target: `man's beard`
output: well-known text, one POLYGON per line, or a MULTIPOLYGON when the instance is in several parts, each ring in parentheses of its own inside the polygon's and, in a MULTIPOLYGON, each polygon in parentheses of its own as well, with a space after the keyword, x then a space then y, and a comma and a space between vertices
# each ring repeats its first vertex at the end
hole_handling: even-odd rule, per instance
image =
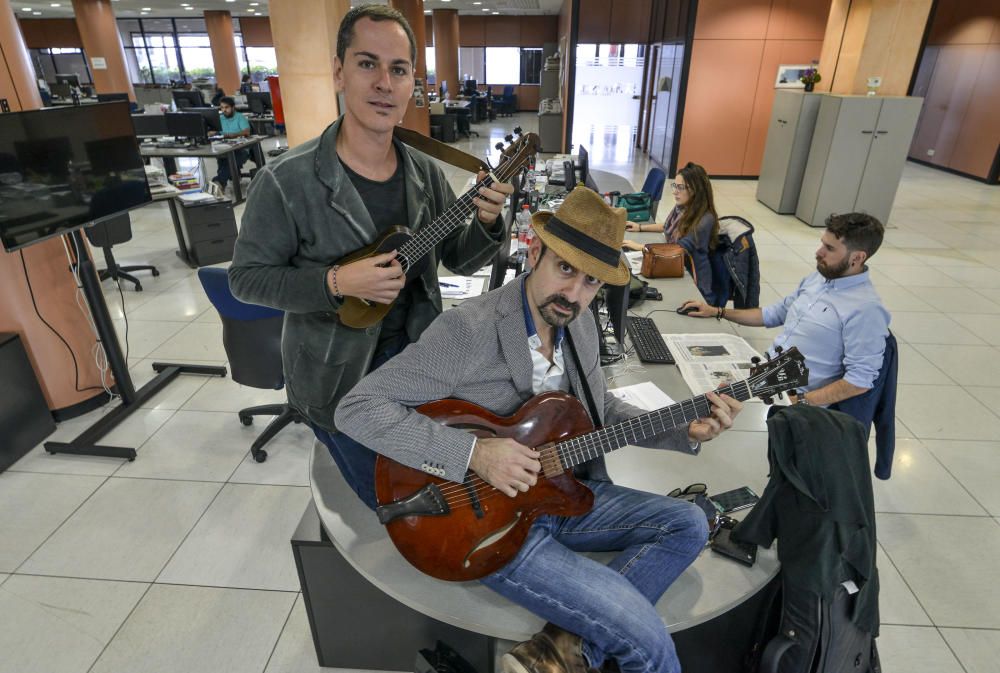
POLYGON ((580 305, 576 303, 570 302, 563 296, 558 294, 548 296, 545 301, 538 306, 539 313, 548 324, 554 327, 564 327, 574 320, 578 316, 580 309, 580 305), (549 307, 553 304, 572 312, 566 315, 557 313, 549 307))
POLYGON ((817 260, 817 271, 827 279, 830 280, 842 277, 849 267, 850 265, 849 258, 845 257, 841 264, 834 267, 826 266, 821 262, 817 260))

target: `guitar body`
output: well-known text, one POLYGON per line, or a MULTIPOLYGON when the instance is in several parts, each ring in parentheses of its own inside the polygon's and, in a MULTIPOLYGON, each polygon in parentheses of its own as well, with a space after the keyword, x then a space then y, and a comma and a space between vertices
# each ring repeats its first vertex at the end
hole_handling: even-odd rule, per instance
MULTIPOLYGON (((365 301, 356 297, 347 296, 338 314, 342 323, 350 327, 361 329, 374 325, 381 321, 392 307, 394 303, 386 304, 365 301)), ((387 253, 398 249, 413 238, 413 232, 405 226, 393 226, 382 235, 376 242, 340 259, 336 264, 341 265, 387 253)), ((426 266, 426 258, 422 258, 414 264, 409 260, 400 259, 408 282, 421 274, 426 266)))
MULTIPOLYGON (((478 487, 448 481, 402 465, 380 455, 376 464, 376 496, 380 506, 406 499, 432 484, 447 497, 447 514, 399 516, 386 524, 387 532, 401 554, 413 565, 424 573, 443 580, 464 581, 478 579, 503 567, 518 553, 534 520, 541 515, 576 516, 588 512, 593 507, 593 493, 573 477, 571 470, 549 469, 550 474, 540 475, 536 485, 512 498, 493 488, 470 473, 478 487)), ((422 405, 417 411, 445 425, 466 430, 481 438, 500 437, 511 438, 524 445, 536 448, 592 431, 593 426, 585 409, 576 398, 561 392, 550 392, 532 398, 510 417, 499 417, 476 405, 458 400, 442 400, 422 405)))

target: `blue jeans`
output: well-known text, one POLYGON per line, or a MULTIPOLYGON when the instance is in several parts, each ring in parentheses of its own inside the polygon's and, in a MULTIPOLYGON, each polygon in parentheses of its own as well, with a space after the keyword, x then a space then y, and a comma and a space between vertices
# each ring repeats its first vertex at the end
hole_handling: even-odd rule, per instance
POLYGON ((595 494, 594 508, 583 517, 542 516, 534 523, 520 552, 507 566, 481 580, 491 589, 561 628, 583 638, 583 652, 591 667, 600 667, 606 658, 615 660, 623 673, 679 673, 681 669, 672 640, 654 605, 670 585, 699 554, 707 541, 708 530, 705 512, 688 502, 622 487, 608 482, 586 481, 595 494), (607 566, 577 552, 619 551, 607 566))
MULTIPOLYGON (((219 156, 218 163, 218 171, 215 179, 224 189, 231 178, 229 164, 229 160, 219 156)), ((246 149, 235 150, 235 158, 238 170, 242 169, 243 165, 250 159, 250 151, 246 149)))

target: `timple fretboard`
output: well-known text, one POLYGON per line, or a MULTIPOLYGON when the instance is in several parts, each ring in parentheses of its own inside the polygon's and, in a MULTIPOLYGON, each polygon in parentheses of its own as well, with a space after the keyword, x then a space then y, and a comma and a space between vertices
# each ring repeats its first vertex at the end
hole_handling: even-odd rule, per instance
MULTIPOLYGON (((691 422, 711 415, 711 404, 704 394, 627 420, 556 444, 556 449, 563 467, 568 469, 630 444, 635 444, 691 422)), ((751 399, 753 395, 747 382, 741 381, 724 388, 718 389, 712 392, 728 395, 742 402, 751 399)))
POLYGON ((479 188, 491 186, 495 182, 505 183, 522 167, 527 155, 522 158, 520 154, 506 162, 481 181, 476 184, 455 201, 448 209, 428 225, 419 229, 412 238, 399 248, 397 256, 404 261, 407 268, 413 265, 433 248, 453 230, 462 225, 475 207, 473 200, 479 193, 479 188))

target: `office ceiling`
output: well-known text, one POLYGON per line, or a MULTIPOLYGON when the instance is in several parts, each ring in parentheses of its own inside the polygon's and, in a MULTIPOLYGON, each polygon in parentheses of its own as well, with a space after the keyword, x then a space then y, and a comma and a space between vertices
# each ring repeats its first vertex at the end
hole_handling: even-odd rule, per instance
MULTIPOLYGON (((235 16, 268 15, 268 0, 111 0, 117 17, 126 18, 146 16, 155 17, 172 17, 199 16, 203 10, 228 10, 235 16)), ((563 0, 424 0, 425 13, 435 9, 457 9, 460 14, 475 15, 479 14, 524 15, 558 14, 563 0)), ((17 16, 24 18, 68 18, 74 15, 71 0, 12 0, 12 5, 17 16)), ((389 4, 384 0, 370 0, 375 4, 389 4)), ((351 4, 360 4, 356 0, 351 4)))

